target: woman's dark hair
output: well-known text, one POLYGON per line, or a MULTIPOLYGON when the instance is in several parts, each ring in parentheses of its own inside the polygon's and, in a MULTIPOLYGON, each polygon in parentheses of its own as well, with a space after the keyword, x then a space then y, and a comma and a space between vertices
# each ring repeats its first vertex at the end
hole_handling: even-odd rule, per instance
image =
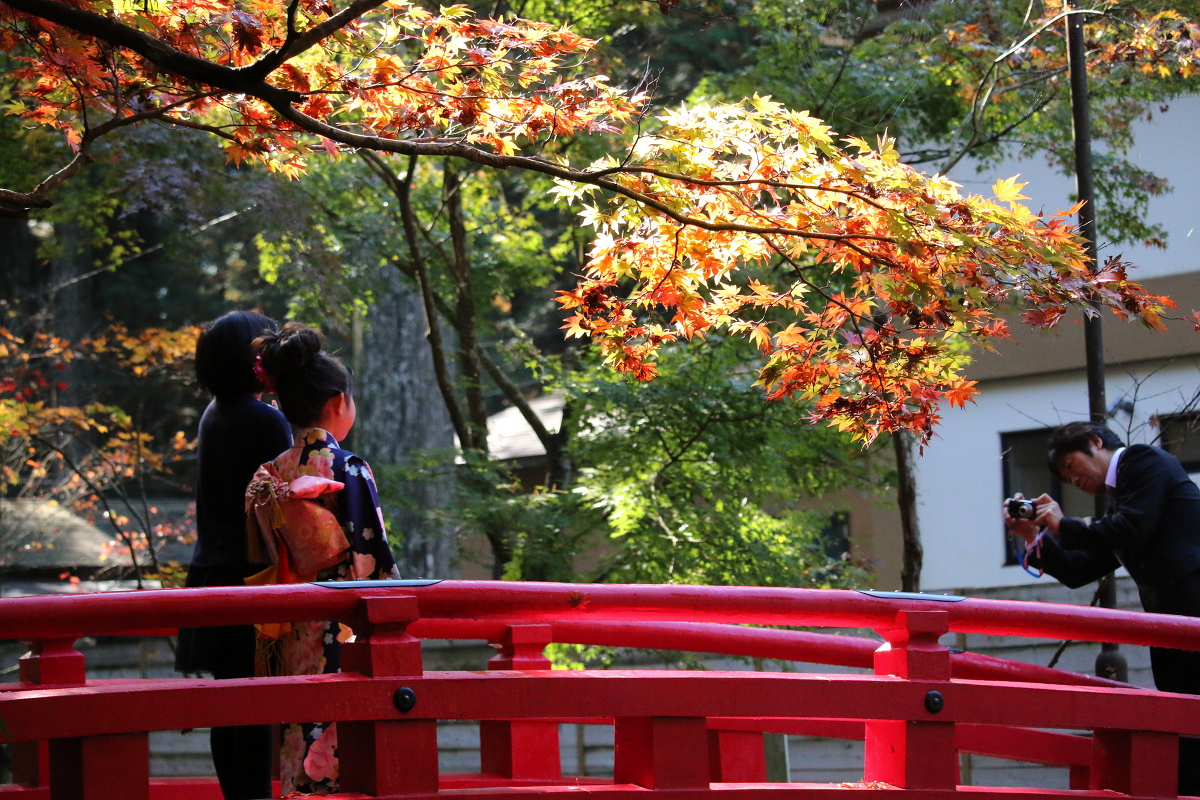
POLYGON ((1092 438, 1098 438, 1104 450, 1115 451, 1124 445, 1121 439, 1110 429, 1102 423, 1090 421, 1076 421, 1060 427, 1054 431, 1049 441, 1048 461, 1052 472, 1061 478, 1058 465, 1067 454, 1074 452, 1081 452, 1092 455, 1092 438))
POLYGON ((258 393, 264 391, 264 386, 253 373, 254 353, 251 346, 253 341, 265 331, 274 331, 278 327, 276 322, 260 313, 249 311, 235 311, 223 315, 206 326, 198 339, 195 356, 196 375, 200 386, 215 396, 258 393))
POLYGON ((337 358, 322 352, 323 334, 299 322, 288 322, 278 331, 267 331, 253 341, 253 351, 261 357, 262 368, 273 381, 280 408, 289 422, 298 427, 312 426, 319 420, 328 400, 340 394, 351 395, 351 382, 348 370, 337 358))

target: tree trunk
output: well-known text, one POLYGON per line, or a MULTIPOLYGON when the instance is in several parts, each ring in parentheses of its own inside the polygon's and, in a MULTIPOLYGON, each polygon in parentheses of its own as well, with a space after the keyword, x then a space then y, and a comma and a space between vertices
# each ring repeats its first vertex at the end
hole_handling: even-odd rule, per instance
POLYGON ((560 491, 570 491, 573 487, 574 470, 568 452, 570 425, 573 408, 571 403, 568 399, 564 404, 559 430, 552 436, 553 446, 547 448, 547 456, 548 470, 547 483, 550 488, 560 491))
POLYGON ((27 221, 8 217, 0 217, 0 239, 6 246, 0 249, 0 298, 12 303, 14 309, 28 313, 36 310, 38 296, 45 287, 44 269, 39 268, 37 254, 38 240, 30 230, 27 221))
POLYGON ((61 249, 61 256, 51 263, 49 290, 53 320, 51 327, 56 334, 74 342, 91 332, 91 282, 77 280, 92 268, 92 251, 83 243, 80 228, 74 223, 66 223, 55 226, 61 249))
POLYGON ((913 446, 911 434, 897 430, 892 436, 895 453, 897 472, 897 499, 901 517, 903 536, 903 557, 901 575, 901 590, 908 592, 918 591, 920 586, 920 575, 923 563, 923 549, 921 544, 916 502, 916 484, 913 466, 913 446))
MULTIPOLYGON (((416 451, 438 449, 449 453, 454 447, 454 430, 436 383, 431 352, 427 344, 425 317, 421 295, 395 269, 385 269, 377 301, 369 310, 363 324, 356 439, 359 451, 379 473, 402 472, 416 451)), ((399 474, 387 475, 392 485, 382 489, 393 500, 384 506, 393 527, 389 537, 404 544, 404 557, 400 567, 403 577, 453 578, 456 551, 453 527, 438 521, 432 512, 450 505, 454 488, 453 466, 447 465, 444 471, 428 480, 403 480, 399 474)))
POLYGON ((456 300, 454 308, 456 330, 459 340, 458 358, 466 404, 468 424, 472 430, 472 447, 487 454, 487 413, 484 401, 476 331, 476 314, 471 266, 467 250, 466 232, 462 206, 461 183, 451 159, 443 161, 444 194, 454 256, 447 265, 454 283, 456 300))

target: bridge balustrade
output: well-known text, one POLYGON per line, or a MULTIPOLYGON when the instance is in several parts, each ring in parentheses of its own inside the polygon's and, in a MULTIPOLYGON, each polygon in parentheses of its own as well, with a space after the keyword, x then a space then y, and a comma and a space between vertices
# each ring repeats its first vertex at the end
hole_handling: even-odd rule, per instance
POLYGON ((924 799, 951 793, 1025 795, 1042 800, 1108 796, 1174 798, 1179 735, 1200 736, 1200 697, 1154 692, 1082 675, 947 650, 938 639, 949 632, 1054 638, 1200 649, 1200 619, 1011 601, 919 597, 843 591, 733 587, 635 586, 444 581, 337 583, 17 598, 0 601, 0 637, 29 643, 17 683, 0 685, 0 738, 14 748, 14 782, 0 792, 27 800, 203 800, 220 796, 214 781, 149 778, 148 731, 321 720, 338 722, 341 796, 461 800, 544 800, 567 791, 616 799, 662 792, 682 800, 706 800, 713 795, 803 800, 904 791, 924 799), (343 645, 341 674, 233 680, 179 679, 88 681, 75 641, 84 636, 169 633, 180 627, 299 621, 336 618, 352 627, 356 639, 343 645), (873 668, 873 674, 641 670, 550 670, 543 649, 552 642, 682 650, 873 668), (855 738, 864 740, 864 781, 838 784, 768 783, 762 732, 855 738), (959 786, 958 753, 969 752, 1070 768, 1070 790, 959 786), (561 774, 556 726, 563 721, 614 726, 614 776, 610 779, 561 774), (475 775, 438 775, 437 720, 479 721, 482 773, 475 775), (420 638, 488 639, 498 651, 486 671, 424 671, 420 638), (884 641, 875 640, 746 625, 873 629, 884 641))

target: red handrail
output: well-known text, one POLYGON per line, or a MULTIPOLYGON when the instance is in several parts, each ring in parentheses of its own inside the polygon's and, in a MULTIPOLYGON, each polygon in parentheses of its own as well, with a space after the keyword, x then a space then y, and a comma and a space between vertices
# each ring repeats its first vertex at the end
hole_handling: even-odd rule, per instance
MULTIPOLYGON (((870 669, 881 641, 859 637, 708 623, 626 621, 622 622, 598 621, 555 620, 550 623, 554 643, 666 650, 751 657, 870 669)), ((1102 678, 974 653, 951 653, 952 676, 956 678, 1129 688, 1127 684, 1102 678)), ((511 623, 523 624, 531 621, 460 619, 421 619, 412 624, 407 631, 421 639, 499 639, 511 623)))
POLYGON ((601 585, 475 581, 446 581, 426 587, 334 589, 308 584, 278 586, 161 590, 10 598, 0 601, 0 639, 61 638, 167 628, 340 618, 353 614, 361 599, 403 592, 417 597, 422 618, 521 620, 652 620, 847 628, 875 628, 890 624, 898 611, 946 611, 951 632, 1132 644, 1200 650, 1200 620, 1189 617, 1041 603, 968 598, 955 602, 879 598, 853 591, 776 588, 655 585, 601 585))
MULTIPOLYGON (((554 785, 580 782, 557 773, 557 719, 611 720, 616 727, 616 774, 609 795, 675 789, 740 793, 739 782, 757 798, 767 790, 760 731, 779 730, 865 738, 865 783, 852 787, 856 792, 955 790, 958 750, 1071 766, 1072 785, 1145 797, 1172 797, 1178 735, 1200 735, 1200 698, 1146 691, 1063 672, 970 654, 950 654, 937 640, 948 631, 1108 641, 1200 650, 1200 619, 1008 601, 911 599, 841 591, 728 587, 581 585, 449 581, 429 586, 313 585, 135 592, 0 600, 0 637, 32 642, 19 685, 0 693, 0 737, 18 744, 27 784, 31 764, 47 764, 34 740, 51 740, 48 763, 75 776, 55 790, 55 798, 83 799, 93 787, 114 787, 120 800, 149 798, 145 731, 309 719, 337 721, 344 788, 372 796, 410 799, 438 792, 436 720, 480 719, 484 775, 441 782, 441 795, 466 792, 475 800, 511 800, 517 786, 526 794, 555 793, 554 785), (234 680, 165 680, 84 682, 83 658, 70 644, 79 636, 204 626, 333 618, 352 624, 359 639, 343 651, 344 674, 234 680), (654 671, 550 672, 541 650, 555 641, 725 653, 875 668, 875 675, 654 671), (488 672, 424 672, 417 637, 489 639, 500 652, 488 672), (744 625, 872 628, 886 639, 887 645, 869 639, 744 625), (1093 739, 1030 728, 1090 729, 1093 739), (416 706, 399 703, 399 688, 411 690, 416 706)), ((824 785, 785 791, 811 794, 842 788, 824 785)), ((971 791, 997 796, 1008 790, 976 787, 971 791)), ((1042 798, 1064 798, 1070 793, 1042 791, 1042 798)))

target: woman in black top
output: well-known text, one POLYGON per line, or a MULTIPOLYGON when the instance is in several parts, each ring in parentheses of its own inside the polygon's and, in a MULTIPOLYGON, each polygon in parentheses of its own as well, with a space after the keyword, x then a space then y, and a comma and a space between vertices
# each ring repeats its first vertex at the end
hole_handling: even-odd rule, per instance
MULTIPOLYGON (((218 318, 201 334, 196 351, 197 382, 214 396, 201 418, 199 429, 196 517, 197 540, 186 583, 188 587, 235 586, 267 566, 248 562, 244 495, 257 468, 291 447, 291 430, 281 411, 259 400, 265 388, 255 375, 251 342, 264 331, 278 329, 274 320, 254 312, 237 311, 218 318)), ((212 756, 225 800, 252 800, 271 797, 272 730, 269 725, 216 728, 211 729, 212 756)), ((180 630, 175 668, 186 673, 211 672, 216 679, 254 677, 255 628, 248 625, 180 630)))

